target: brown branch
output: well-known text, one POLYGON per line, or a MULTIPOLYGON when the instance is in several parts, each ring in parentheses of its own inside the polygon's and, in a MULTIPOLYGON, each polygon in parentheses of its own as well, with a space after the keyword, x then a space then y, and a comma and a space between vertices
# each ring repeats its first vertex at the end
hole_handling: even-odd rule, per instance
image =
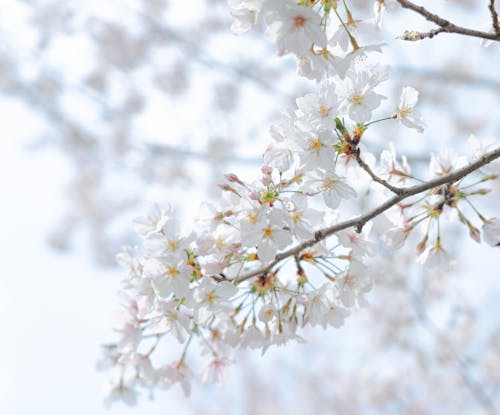
POLYGON ((372 179, 374 181, 380 184, 388 189, 394 193, 398 195, 405 193, 405 189, 401 188, 391 185, 388 181, 384 180, 375 174, 371 168, 362 160, 359 154, 356 154, 355 158, 359 166, 368 173, 368 174, 372 179))
POLYGON ((456 182, 494 160, 500 158, 500 147, 485 154, 476 161, 471 163, 466 166, 446 175, 442 176, 421 184, 406 188, 402 188, 400 193, 394 196, 378 207, 362 215, 323 229, 315 232, 314 238, 301 243, 287 250, 276 255, 275 259, 265 266, 238 277, 231 279, 237 284, 254 277, 267 274, 274 266, 284 259, 296 255, 305 249, 310 247, 336 233, 342 230, 355 227, 359 233, 367 222, 381 214, 401 201, 409 197, 426 191, 442 185, 456 182))
POLYGON ((446 32, 446 29, 443 27, 439 27, 441 28, 431 30, 428 32, 422 33, 418 33, 419 37, 419 41, 420 40, 427 38, 431 39, 435 36, 441 33, 446 32))
POLYGON ((490 0, 489 4, 489 8, 491 15, 492 21, 492 25, 494 30, 497 35, 500 35, 500 26, 499 19, 495 6, 495 0, 490 0))
POLYGON ((408 0, 397 0, 402 7, 413 11, 421 15, 429 21, 434 23, 444 30, 438 33, 453 33, 495 41, 500 41, 500 33, 492 33, 466 28, 455 24, 437 15, 432 13, 425 8, 414 3, 408 0))

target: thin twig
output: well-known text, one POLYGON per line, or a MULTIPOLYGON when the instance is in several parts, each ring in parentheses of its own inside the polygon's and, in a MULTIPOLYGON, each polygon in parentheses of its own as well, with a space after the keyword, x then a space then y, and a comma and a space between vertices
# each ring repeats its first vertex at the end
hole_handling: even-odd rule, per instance
POLYGON ((428 38, 431 39, 435 36, 441 33, 446 32, 446 29, 443 27, 439 27, 441 28, 430 30, 429 32, 419 33, 418 32, 419 40, 420 40, 428 38))
POLYGON ((372 170, 361 158, 359 154, 358 153, 355 157, 355 158, 360 167, 368 173, 372 179, 374 181, 380 184, 388 189, 394 193, 398 195, 405 193, 405 189, 401 188, 391 185, 388 181, 384 180, 375 174, 372 170))
POLYGON ((404 8, 412 10, 426 18, 429 21, 434 23, 444 30, 438 33, 446 32, 447 33, 455 33, 473 37, 496 41, 500 41, 500 33, 492 33, 466 28, 455 24, 429 11, 425 8, 414 3, 408 0, 397 0, 400 5, 404 8))
POLYGON ((490 0, 489 5, 489 9, 491 14, 492 20, 492 25, 494 30, 497 35, 500 35, 500 26, 498 14, 495 7, 495 0, 490 0))
POLYGON ((233 279, 237 284, 254 277, 267 274, 274 266, 287 257, 293 256, 342 230, 354 227, 360 232, 367 222, 381 214, 401 201, 409 197, 442 185, 456 182, 494 160, 500 157, 500 147, 485 154, 476 161, 447 175, 442 176, 421 184, 401 189, 401 193, 394 196, 378 207, 362 215, 323 229, 315 232, 314 238, 301 243, 283 252, 276 255, 275 259, 265 266, 233 279))

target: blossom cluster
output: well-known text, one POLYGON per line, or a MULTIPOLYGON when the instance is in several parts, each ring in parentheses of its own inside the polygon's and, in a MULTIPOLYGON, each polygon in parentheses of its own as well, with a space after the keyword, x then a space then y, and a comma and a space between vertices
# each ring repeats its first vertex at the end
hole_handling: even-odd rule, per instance
MULTIPOLYGON (((399 121, 405 126, 422 132, 425 125, 415 109, 419 93, 412 87, 402 88, 401 99, 377 118, 376 114, 385 98, 377 89, 388 77, 387 68, 369 59, 373 52, 381 52, 381 44, 360 46, 353 28, 358 26, 345 2, 345 21, 340 15, 336 1, 293 2, 284 0, 230 1, 236 33, 246 31, 260 19, 265 22, 280 54, 291 53, 298 57, 300 74, 319 81, 316 91, 297 99, 295 107, 285 112, 283 122, 271 128, 272 142, 264 153, 260 177, 250 183, 231 173, 221 185, 223 203, 218 206, 206 204, 192 232, 183 232, 172 211, 153 205, 146 216, 136 220, 136 229, 143 240, 143 252, 128 251, 119 255, 119 262, 128 269, 123 318, 117 330, 120 340, 107 346, 105 362, 115 367, 117 377, 110 390, 110 399, 119 398, 133 404, 137 385, 151 388, 179 383, 188 394, 193 373, 187 358, 193 339, 197 338, 203 354, 208 356, 202 378, 216 383, 221 381, 224 369, 233 361, 232 351, 236 349, 260 349, 263 353, 271 346, 302 340, 301 331, 305 326, 340 327, 351 311, 365 303, 365 294, 370 290, 376 270, 369 264, 378 247, 370 237, 370 226, 393 248, 401 248, 415 228, 424 226, 424 237, 417 247, 421 260, 432 268, 450 262, 441 244, 439 221, 442 214, 452 210, 467 227, 472 237, 477 240, 479 231, 459 208, 463 202, 473 206, 469 197, 487 193, 477 185, 497 178, 500 171, 485 173, 478 183, 465 184, 461 181, 437 186, 400 204, 391 213, 400 223, 384 216, 376 223, 346 226, 327 239, 321 231, 352 215, 343 206, 358 195, 354 184, 361 175, 370 176, 389 193, 400 191, 389 182, 405 183, 416 180, 406 159, 398 161, 394 150, 383 152, 378 164, 363 144, 366 132, 374 123, 399 121), (175 338, 183 347, 179 357, 167 364, 154 365, 151 357, 164 338, 175 338), (427 244, 434 222, 436 226, 435 243, 427 244), (342 57, 334 56, 332 49, 352 50, 342 57)), ((431 177, 445 176, 467 162, 449 152, 432 156, 430 167, 431 177)), ((493 246, 500 242, 499 220, 485 218, 474 208, 483 222, 483 238, 493 246)), ((486 150, 483 144, 473 140, 471 145, 480 157, 486 150)))
MULTIPOLYGON (((396 226, 388 225, 388 229, 383 237, 390 248, 397 249, 403 247, 413 230, 420 228, 423 234, 416 247, 420 262, 431 268, 438 267, 442 269, 448 268, 452 261, 450 254, 443 248, 441 233, 441 223, 443 219, 450 223, 458 221, 467 228, 470 237, 477 242, 481 242, 481 232, 484 242, 491 246, 499 246, 500 240, 499 232, 500 218, 486 218, 477 208, 473 202, 474 196, 489 194, 491 188, 483 187, 488 182, 497 180, 500 174, 500 166, 497 160, 481 169, 481 178, 472 183, 460 181, 436 187, 428 191, 425 195, 409 199, 399 205, 397 222, 396 226), (471 214, 479 219, 481 230, 476 226, 470 218, 471 214)), ((429 177, 434 178, 441 177, 455 170, 465 166, 469 160, 463 156, 459 156, 452 149, 445 149, 436 154, 432 154, 429 165, 429 177)), ((386 176, 389 181, 396 179, 400 182, 404 182, 412 177, 410 167, 405 157, 398 163, 393 147, 390 151, 384 151, 381 155, 382 165, 380 171, 381 177, 386 176)), ((468 139, 468 146, 471 150, 470 160, 476 159, 485 153, 487 149, 498 148, 498 143, 494 141, 482 142, 473 136, 468 139)))

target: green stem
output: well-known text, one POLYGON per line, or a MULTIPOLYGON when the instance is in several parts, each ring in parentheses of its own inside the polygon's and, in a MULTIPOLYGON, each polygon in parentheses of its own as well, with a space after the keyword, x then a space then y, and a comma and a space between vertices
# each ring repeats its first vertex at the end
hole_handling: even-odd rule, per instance
POLYGON ((349 37, 350 42, 354 49, 355 50, 359 49, 359 46, 356 40, 349 30, 344 22, 336 9, 334 11, 336 15, 340 21, 342 25, 349 37))
POLYGON ((366 127, 367 127, 373 124, 383 121, 393 119, 395 119, 393 114, 390 116, 386 117, 372 121, 366 124, 363 125, 366 127))

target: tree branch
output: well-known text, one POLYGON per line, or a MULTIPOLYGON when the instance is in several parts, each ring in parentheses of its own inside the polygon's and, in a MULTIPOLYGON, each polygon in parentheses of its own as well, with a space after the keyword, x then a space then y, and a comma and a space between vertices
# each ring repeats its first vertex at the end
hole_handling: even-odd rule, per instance
POLYGON ((494 30, 497 35, 500 35, 500 26, 499 19, 495 6, 495 0, 490 0, 489 4, 489 8, 491 15, 492 21, 492 25, 494 30))
POLYGON ((380 184, 388 189, 394 193, 398 195, 405 193, 405 189, 401 188, 391 185, 388 181, 384 180, 375 174, 371 168, 362 160, 359 154, 358 153, 355 157, 355 158, 360 167, 368 173, 372 179, 374 181, 380 184))
POLYGON ((476 161, 451 173, 434 179, 427 182, 410 187, 400 189, 400 193, 394 196, 378 207, 360 216, 345 221, 332 226, 315 232, 314 238, 301 243, 287 250, 276 255, 275 259, 265 266, 238 277, 231 279, 237 284, 254 277, 267 274, 274 266, 284 259, 296 255, 305 249, 310 247, 336 233, 342 230, 354 227, 360 232, 366 223, 403 200, 409 197, 442 185, 456 182, 494 160, 500 158, 500 146, 498 148, 483 155, 476 161))
MULTIPOLYGON (((444 30, 433 33, 433 35, 444 32, 461 34, 467 36, 496 41, 500 41, 500 32, 490 33, 467 28, 457 25, 437 15, 432 13, 425 8, 414 3, 408 0, 397 0, 400 5, 404 8, 412 10, 426 18, 427 20, 433 22, 444 30)), ((494 3, 494 0, 490 0, 490 12, 491 10, 491 3, 494 3)), ((493 9, 496 15, 496 12, 493 4, 493 9)))

